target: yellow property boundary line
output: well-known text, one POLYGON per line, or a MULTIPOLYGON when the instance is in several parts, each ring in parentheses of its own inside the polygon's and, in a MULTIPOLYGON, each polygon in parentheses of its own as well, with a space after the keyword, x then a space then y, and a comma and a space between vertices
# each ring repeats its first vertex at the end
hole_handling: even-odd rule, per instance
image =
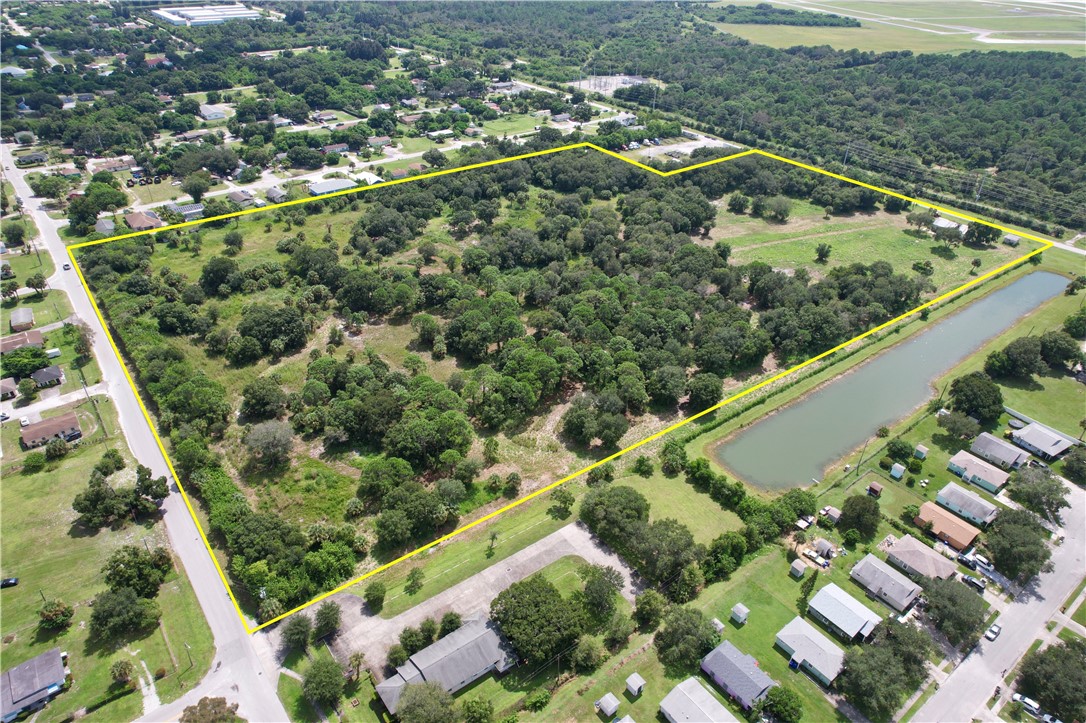
POLYGON ((858 341, 874 334, 908 317, 964 291, 1052 247, 1053 243, 1032 235, 950 210, 813 166, 757 149, 749 150, 670 171, 661 171, 590 143, 585 142, 454 168, 303 199, 165 226, 151 231, 130 233, 68 246, 68 254, 122 367, 160 450, 167 463, 209 554, 247 632, 253 633, 403 562, 556 488, 585 473, 632 451, 780 379, 803 369, 858 341), (974 223, 980 223, 1039 242, 1042 247, 999 267, 855 337, 750 387, 598 461, 512 502, 484 516, 345 583, 262 624, 252 627, 241 609, 188 496, 181 483, 163 442, 116 344, 108 325, 76 259, 75 250, 110 242, 261 212, 333 197, 527 159, 580 148, 594 150, 663 177, 668 177, 747 156, 757 155, 802 168, 832 178, 876 191, 974 223))

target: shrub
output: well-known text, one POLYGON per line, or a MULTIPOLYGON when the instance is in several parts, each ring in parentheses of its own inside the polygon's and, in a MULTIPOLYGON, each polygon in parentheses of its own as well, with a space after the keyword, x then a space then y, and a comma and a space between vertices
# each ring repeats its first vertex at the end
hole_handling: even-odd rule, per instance
POLYGON ((60 600, 52 600, 43 604, 39 610, 40 626, 46 629, 53 630, 63 630, 70 626, 74 611, 72 607, 60 600))
POLYGON ((879 461, 879 467, 885 470, 888 470, 892 467, 893 463, 892 459, 888 456, 883 456, 879 461))
POLYGON ((538 712, 544 709, 550 701, 551 693, 545 688, 539 688, 527 696, 524 701, 524 707, 529 710, 534 712, 538 712))
POLYGON ((159 680, 165 677, 167 672, 164 667, 160 667, 155 670, 154 674, 155 680, 159 680))
POLYGON ((23 472, 29 474, 33 474, 42 470, 45 466, 46 462, 46 458, 44 454, 40 452, 30 452, 25 458, 23 464, 23 472))

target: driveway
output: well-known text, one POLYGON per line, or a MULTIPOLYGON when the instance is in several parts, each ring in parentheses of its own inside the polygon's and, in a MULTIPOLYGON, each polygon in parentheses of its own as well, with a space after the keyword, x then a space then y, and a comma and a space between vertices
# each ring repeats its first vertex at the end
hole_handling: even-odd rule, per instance
MULTIPOLYGON (((589 563, 613 567, 621 573, 625 583, 621 594, 632 603, 640 589, 632 579, 630 570, 620 558, 603 545, 580 523, 572 523, 454 586, 420 603, 414 607, 390 619, 385 619, 370 613, 360 597, 347 593, 339 593, 332 597, 342 608, 342 622, 340 631, 331 645, 337 659, 346 660, 353 651, 364 651, 372 671, 381 671, 389 648, 398 642, 399 633, 406 627, 416 627, 426 618, 438 619, 447 612, 454 611, 467 618, 478 613, 487 614, 492 600, 502 591, 514 583, 528 577, 562 557, 577 555, 589 563)), ((266 651, 277 651, 281 648, 277 625, 275 630, 256 633, 267 637, 266 651)))

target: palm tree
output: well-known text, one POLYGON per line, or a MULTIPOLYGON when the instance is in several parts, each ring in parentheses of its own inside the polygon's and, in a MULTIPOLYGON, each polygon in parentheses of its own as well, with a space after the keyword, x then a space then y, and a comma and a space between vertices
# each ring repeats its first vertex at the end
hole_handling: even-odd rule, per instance
POLYGON ((1084 435, 1086 435, 1086 418, 1084 418, 1079 421, 1079 425, 1083 432, 1080 436, 1080 441, 1083 440, 1084 435))
POLYGON ((365 652, 357 651, 351 654, 349 658, 349 667, 352 672, 353 677, 356 679, 360 676, 360 673, 365 664, 365 652))
POLYGON ((797 531, 793 534, 794 546, 794 551, 798 550, 798 545, 803 544, 808 540, 804 531, 797 531))

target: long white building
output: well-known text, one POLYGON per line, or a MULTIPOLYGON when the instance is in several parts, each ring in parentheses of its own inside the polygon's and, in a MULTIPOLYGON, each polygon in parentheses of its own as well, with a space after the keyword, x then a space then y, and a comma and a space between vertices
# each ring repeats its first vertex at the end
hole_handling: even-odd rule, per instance
POLYGON ((231 5, 214 5, 156 9, 152 11, 153 15, 173 25, 180 26, 198 26, 220 24, 230 20, 245 19, 259 19, 263 17, 259 11, 248 8, 240 4, 231 5))

